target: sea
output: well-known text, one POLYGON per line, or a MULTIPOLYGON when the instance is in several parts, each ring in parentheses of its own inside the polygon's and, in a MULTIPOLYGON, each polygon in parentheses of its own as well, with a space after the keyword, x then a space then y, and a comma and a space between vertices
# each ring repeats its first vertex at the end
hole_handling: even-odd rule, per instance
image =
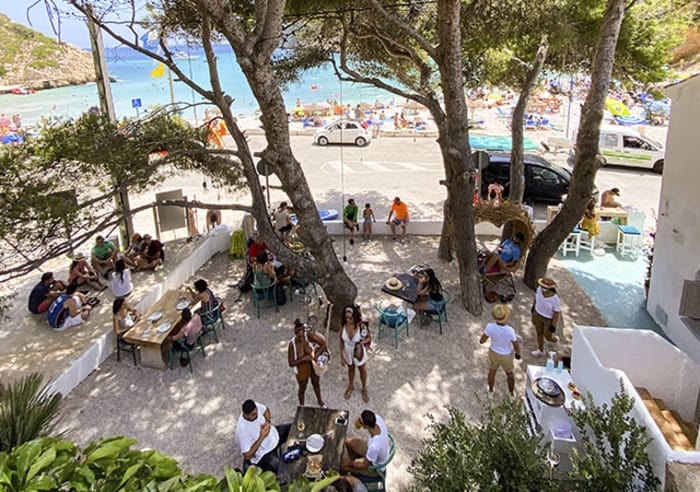
MULTIPOLYGON (((157 64, 150 58, 126 47, 106 48, 106 56, 109 76, 117 81, 110 84, 117 119, 143 116, 157 107, 171 103, 168 77, 153 78, 151 74, 157 64)), ((21 115, 23 126, 31 126, 39 123, 43 117, 50 119, 57 118, 75 117, 98 105, 97 86, 93 83, 38 91, 29 95, 0 94, 0 113, 9 118, 15 114, 21 115)), ((342 104, 356 104, 362 102, 373 104, 378 100, 387 105, 394 99, 391 94, 371 86, 339 81, 329 63, 322 66, 304 71, 297 82, 288 84, 284 89, 285 104, 290 111, 299 101, 303 104, 335 100, 342 104)), ((255 115, 258 105, 229 45, 217 45, 214 49, 217 56, 219 73, 223 90, 235 99, 232 105, 233 113, 241 117, 255 115)), ((177 60, 178 66, 184 73, 206 89, 210 88, 208 67, 202 48, 181 46, 172 48, 173 52, 181 51, 190 57, 177 60)), ((205 100, 185 84, 174 78, 174 102, 200 103, 205 100)), ((184 110, 183 117, 195 123, 202 123, 205 106, 184 110)))

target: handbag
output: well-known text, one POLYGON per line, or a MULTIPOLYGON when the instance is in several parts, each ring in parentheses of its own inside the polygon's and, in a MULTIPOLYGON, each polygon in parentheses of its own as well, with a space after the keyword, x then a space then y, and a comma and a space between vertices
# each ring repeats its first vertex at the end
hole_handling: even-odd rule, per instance
MULTIPOLYGON (((326 350, 318 354, 312 361, 312 368, 317 376, 322 376, 327 371, 331 361, 331 354, 326 347, 326 350)), ((330 325, 332 310, 332 304, 329 303, 327 308, 326 327, 324 338, 327 348, 327 342, 329 334, 330 325)))

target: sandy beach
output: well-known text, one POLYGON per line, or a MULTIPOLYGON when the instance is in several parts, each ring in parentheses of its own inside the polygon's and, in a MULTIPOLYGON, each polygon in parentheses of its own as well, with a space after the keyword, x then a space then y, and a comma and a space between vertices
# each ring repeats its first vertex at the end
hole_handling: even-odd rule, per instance
MULTIPOLYGON (((293 319, 306 316, 306 307, 298 296, 279 311, 265 310, 257 320, 249 294, 236 303, 237 290, 229 287, 243 273, 244 265, 221 254, 213 258, 197 275, 209 280, 215 294, 225 296, 227 329, 220 335, 220 343, 208 342, 206 358, 194 356, 194 375, 182 368, 163 372, 147 368, 135 368, 127 356, 119 364, 114 354, 64 399, 62 428, 69 431, 68 438, 83 444, 100 436, 125 435, 138 439, 139 447, 157 449, 176 457, 187 472, 204 472, 222 476, 224 466, 241 466, 241 454, 235 442, 234 430, 242 401, 250 397, 269 406, 275 423, 290 422, 296 409, 296 382, 287 362, 287 345, 292 335, 293 319)), ((487 348, 477 343, 485 324, 491 320, 489 304, 480 319, 467 314, 455 297, 458 287, 454 266, 439 263, 435 258, 436 237, 412 237, 404 246, 383 237, 369 244, 351 247, 346 269, 359 288, 358 301, 375 337, 368 365, 370 403, 362 403, 358 378, 355 392, 348 402, 342 398, 348 375, 337 357, 337 332, 331 332, 330 348, 336 352, 331 368, 322 379, 322 393, 329 407, 349 410, 353 419, 366 407, 383 416, 399 447, 388 474, 388 490, 397 490, 411 481, 406 467, 418 452, 428 413, 443 419, 446 405, 456 406, 474 421, 479 418, 478 394, 484 395, 487 348), (417 319, 411 324, 409 337, 401 339, 398 349, 394 349, 393 338, 377 339, 375 303, 393 299, 379 291, 385 280, 394 273, 405 271, 417 262, 431 264, 453 299, 448 306, 449 320, 440 337, 435 324, 420 329, 417 319)), ((565 269, 554 261, 550 273, 559 282, 564 314, 564 335, 555 350, 568 353, 573 324, 604 325, 602 317, 565 269)), ((526 363, 544 364, 544 359, 529 355, 534 348, 534 332, 529 321, 533 293, 517 279, 518 292, 514 300, 511 321, 523 345, 523 361, 516 364, 516 391, 522 392, 526 363)), ((498 374, 496 384, 496 398, 506 397, 505 374, 498 374)), ((307 391, 307 404, 316 403, 310 387, 307 391)), ((348 435, 360 435, 352 428, 348 435)))

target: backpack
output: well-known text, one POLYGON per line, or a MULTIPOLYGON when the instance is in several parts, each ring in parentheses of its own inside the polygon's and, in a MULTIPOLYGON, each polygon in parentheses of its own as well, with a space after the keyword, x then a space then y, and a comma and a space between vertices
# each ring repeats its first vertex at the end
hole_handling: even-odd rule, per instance
POLYGON ((48 323, 52 329, 59 329, 69 314, 69 310, 64 305, 69 298, 68 294, 62 294, 53 301, 48 310, 47 319, 48 323))

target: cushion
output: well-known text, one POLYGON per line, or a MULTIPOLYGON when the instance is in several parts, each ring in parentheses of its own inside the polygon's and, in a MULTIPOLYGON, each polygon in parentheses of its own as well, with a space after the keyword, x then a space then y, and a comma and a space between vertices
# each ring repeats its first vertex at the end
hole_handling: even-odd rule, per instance
POLYGON ((625 234, 634 235, 640 235, 641 233, 637 228, 633 226, 621 225, 619 226, 618 227, 619 231, 625 234))

